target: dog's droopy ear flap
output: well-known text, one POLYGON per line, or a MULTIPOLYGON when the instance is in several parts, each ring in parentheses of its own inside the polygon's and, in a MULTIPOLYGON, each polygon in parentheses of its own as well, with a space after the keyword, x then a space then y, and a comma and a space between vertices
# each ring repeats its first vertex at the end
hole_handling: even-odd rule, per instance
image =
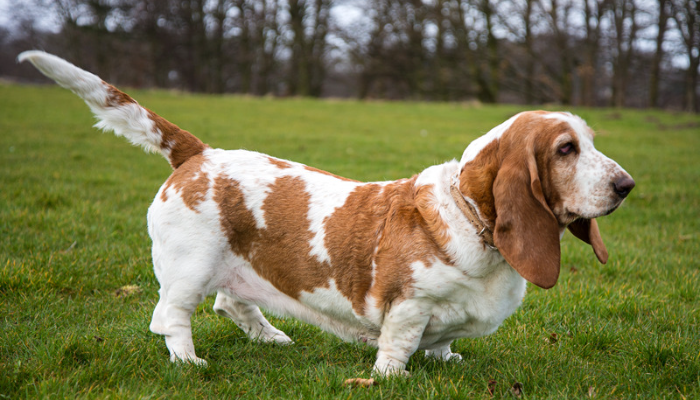
POLYGON ((522 155, 509 155, 502 163, 493 186, 496 214, 494 238, 495 244, 507 262, 526 280, 542 288, 548 289, 556 284, 560 270, 560 239, 559 225, 554 215, 546 203, 533 154, 526 155, 523 151, 522 155))
POLYGON ((572 232, 572 234, 581 240, 591 245, 597 257, 602 264, 606 263, 608 259, 608 253, 600 233, 597 223, 595 219, 579 219, 568 225, 568 229, 572 232))

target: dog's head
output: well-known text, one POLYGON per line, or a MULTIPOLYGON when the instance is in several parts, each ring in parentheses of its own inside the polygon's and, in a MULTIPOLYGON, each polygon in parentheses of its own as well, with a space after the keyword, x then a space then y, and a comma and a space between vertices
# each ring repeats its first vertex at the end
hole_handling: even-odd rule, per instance
POLYGON ((560 266, 560 238, 567 226, 574 235, 592 246, 597 257, 603 263, 607 262, 608 254, 594 218, 609 214, 619 206, 635 185, 631 176, 615 162, 596 150, 593 144, 594 133, 581 118, 570 114, 537 111, 518 114, 475 141, 466 149, 460 163, 459 185, 462 193, 476 201, 482 214, 494 230, 494 243, 505 259, 524 278, 538 286, 548 288, 553 287, 558 278, 560 266))

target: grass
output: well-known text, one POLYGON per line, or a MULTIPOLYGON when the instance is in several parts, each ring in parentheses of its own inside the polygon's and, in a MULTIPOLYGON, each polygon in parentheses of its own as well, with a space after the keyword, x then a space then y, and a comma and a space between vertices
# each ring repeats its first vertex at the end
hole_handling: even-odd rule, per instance
MULTIPOLYGON (((376 350, 356 344, 351 344, 291 319, 270 318, 297 343, 289 347, 251 343, 234 324, 212 313, 212 297, 199 307, 192 321, 198 355, 209 361, 209 369, 170 363, 163 339, 147 330, 159 287, 152 272, 146 214, 150 201, 171 170, 160 156, 146 154, 113 135, 96 132, 88 108, 72 94, 59 88, 0 85, 0 370, 0 398, 438 398, 510 398, 514 382, 522 383, 522 398, 700 398, 700 156, 700 117, 653 111, 574 109, 598 131, 597 147, 625 167, 637 180, 637 188, 619 211, 598 221, 612 257, 607 265, 599 265, 589 247, 567 235, 562 244, 562 275, 556 287, 547 291, 530 286, 522 307, 490 337, 458 340, 452 348, 464 356, 464 363, 438 363, 416 353, 408 364, 412 378, 384 380, 379 386, 360 390, 341 386, 344 378, 369 376, 376 350)), ((446 104, 260 99, 133 91, 135 99, 217 147, 250 149, 301 162, 359 180, 383 180, 409 176, 432 164, 459 157, 468 143, 519 110, 515 106, 471 107, 459 104, 446 104)))

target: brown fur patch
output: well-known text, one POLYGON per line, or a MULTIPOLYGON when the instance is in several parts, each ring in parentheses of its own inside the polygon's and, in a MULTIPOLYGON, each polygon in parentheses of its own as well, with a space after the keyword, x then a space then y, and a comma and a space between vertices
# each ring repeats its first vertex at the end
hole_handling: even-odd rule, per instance
POLYGON ((210 183, 208 175, 202 170, 202 166, 205 161, 205 156, 198 154, 189 159, 173 172, 165 183, 161 195, 161 201, 167 201, 167 190, 171 187, 181 194, 184 204, 191 210, 198 212, 197 207, 204 200, 209 189, 210 183))
POLYGON ((339 288, 345 297, 351 300, 354 310, 363 315, 366 295, 372 285, 372 261, 379 234, 382 230, 384 221, 382 215, 385 211, 375 205, 382 187, 376 184, 366 184, 359 187, 348 196, 344 205, 340 207, 324 221, 325 231, 325 240, 324 244, 328 251, 339 288))
POLYGON ((476 157, 465 165, 460 174, 459 181, 459 188, 461 193, 475 201, 486 225, 491 229, 494 227, 496 216, 492 187, 500 166, 498 155, 498 141, 494 141, 485 146, 482 150, 476 157))
POLYGON ((265 214, 266 228, 257 230, 253 213, 246 208, 243 195, 237 182, 228 178, 216 177, 214 198, 221 211, 221 223, 233 252, 250 262, 255 271, 279 290, 293 298, 298 298, 302 291, 312 292, 317 288, 329 288, 330 266, 320 262, 310 254, 311 250, 310 241, 314 235, 309 228, 308 214, 310 195, 306 192, 304 181, 297 177, 280 177, 270 187, 270 192, 262 207, 265 214))
POLYGON ((103 81, 102 83, 107 87, 107 92, 109 93, 109 97, 107 99, 107 106, 112 107, 116 107, 121 105, 130 103, 137 104, 137 102, 127 94, 121 91, 115 87, 103 81))
POLYGON ((414 194, 415 177, 407 181, 398 181, 387 186, 384 191, 385 201, 388 207, 385 226, 382 233, 376 253, 375 261, 377 265, 376 282, 370 294, 381 302, 387 307, 395 300, 409 295, 413 285, 412 271, 410 265, 416 262, 421 262, 427 267, 438 260, 446 264, 451 264, 451 260, 430 233, 430 228, 428 223, 421 214, 416 206, 414 194))
POLYGON ((169 159, 171 165, 175 170, 190 158, 202 152, 209 147, 195 136, 149 110, 146 109, 151 120, 155 122, 155 128, 162 134, 161 143, 161 148, 170 150, 169 159))
POLYGON ((270 163, 278 167, 278 168, 283 169, 291 168, 291 164, 289 162, 275 158, 271 157, 267 157, 270 163))
POLYGON ((220 222, 233 253, 242 257, 250 261, 252 257, 252 251, 254 243, 260 240, 261 233, 256 227, 256 222, 253 214, 245 205, 244 196, 237 181, 221 176, 214 178, 214 188, 213 199, 219 207, 220 213, 220 222))
POLYGON ((441 234, 436 241, 431 233, 431 229, 437 231, 421 214, 416 203, 414 188, 416 177, 411 179, 397 181, 384 186, 370 184, 359 186, 348 198, 343 206, 339 208, 327 219, 325 243, 330 255, 336 278, 344 295, 350 298, 356 311, 362 313, 367 294, 376 299, 381 307, 388 307, 396 299, 408 296, 413 283, 411 264, 417 261, 423 262, 428 268, 435 259, 450 263, 438 242, 445 240, 441 234), (373 261, 376 265, 373 284, 371 275, 373 261))
POLYGON ((450 240, 449 228, 436 207, 436 200, 433 193, 434 185, 424 185, 416 189, 415 196, 416 207, 425 221, 428 230, 440 249, 445 249, 450 240))
MULTIPOLYGON (((160 145, 161 149, 168 149, 170 152, 168 159, 173 169, 176 169, 186 161, 195 155, 202 153, 208 146, 195 136, 147 109, 142 107, 147 112, 150 119, 154 122, 156 131, 161 133, 161 141, 160 145)), ((103 81, 107 88, 109 95, 106 106, 111 107, 115 107, 126 104, 138 104, 133 98, 111 85, 103 81)))

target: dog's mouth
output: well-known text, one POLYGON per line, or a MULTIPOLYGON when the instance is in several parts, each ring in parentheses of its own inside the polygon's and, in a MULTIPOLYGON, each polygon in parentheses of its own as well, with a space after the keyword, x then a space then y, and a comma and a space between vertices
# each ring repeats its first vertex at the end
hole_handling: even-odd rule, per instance
POLYGON ((561 219, 566 222, 566 224, 570 223, 578 219, 593 219, 604 216, 608 216, 618 209, 624 200, 622 200, 613 205, 609 208, 601 212, 597 213, 580 213, 574 212, 567 210, 565 214, 561 219))
POLYGON ((601 215, 602 216, 606 216, 611 214, 619 208, 625 200, 623 197, 622 199, 618 200, 614 205, 601 215))
POLYGON ((621 204, 621 202, 614 206, 603 214, 602 216, 606 216, 609 215, 619 208, 619 207, 621 204))
POLYGON ((567 211, 563 217, 560 217, 560 223, 565 226, 570 224, 577 220, 577 219, 581 218, 581 216, 575 213, 568 211, 567 211))

